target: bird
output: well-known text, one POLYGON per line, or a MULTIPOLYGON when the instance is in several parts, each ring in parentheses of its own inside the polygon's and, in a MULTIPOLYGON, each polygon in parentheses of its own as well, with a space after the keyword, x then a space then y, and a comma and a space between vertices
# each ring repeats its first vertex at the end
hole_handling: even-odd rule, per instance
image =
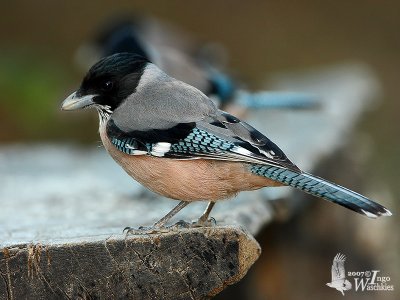
POLYGON ((172 76, 185 82, 199 89, 209 95, 215 95, 222 104, 231 100, 235 89, 235 84, 232 77, 223 72, 208 60, 214 60, 212 51, 200 51, 198 50, 204 48, 188 34, 169 24, 151 17, 137 15, 135 16, 124 16, 116 17, 107 21, 104 25, 99 28, 92 41, 85 43, 79 48, 76 56, 79 64, 85 66, 92 61, 110 55, 123 52, 128 52, 138 54, 150 60, 160 68, 172 76))
POLYGON ((344 264, 346 259, 345 255, 339 253, 334 257, 331 272, 331 282, 326 284, 328 286, 337 290, 342 293, 343 297, 344 295, 344 291, 350 290, 352 287, 352 285, 350 281, 346 279, 345 272, 344 264))
POLYGON ((368 217, 390 216, 391 212, 383 206, 362 195, 301 170, 292 162, 276 144, 249 124, 230 114, 217 108, 213 101, 198 89, 168 75, 144 57, 130 53, 119 53, 104 58, 92 66, 77 89, 62 102, 62 109, 66 111, 89 108, 95 108, 99 116, 99 131, 102 143, 109 154, 131 177, 155 193, 180 201, 168 214, 149 228, 157 229, 164 228, 169 219, 192 201, 209 201, 206 210, 194 224, 202 226, 209 224, 209 214, 217 201, 231 198, 241 191, 258 189, 271 186, 291 186, 313 195, 338 204, 368 217))
POLYGON ((242 84, 222 68, 222 61, 226 60, 226 51, 216 44, 208 44, 202 45, 191 36, 171 25, 154 18, 136 15, 138 16, 122 16, 111 19, 98 29, 97 33, 91 41, 84 44, 77 50, 76 61, 85 68, 90 63, 103 57, 122 52, 131 52, 147 58, 172 77, 183 81, 197 88, 214 100, 222 109, 244 114, 244 109, 249 108, 258 109, 262 108, 273 109, 306 109, 317 108, 319 104, 317 97, 308 93, 301 92, 275 91, 262 91, 255 93, 241 88, 242 84))

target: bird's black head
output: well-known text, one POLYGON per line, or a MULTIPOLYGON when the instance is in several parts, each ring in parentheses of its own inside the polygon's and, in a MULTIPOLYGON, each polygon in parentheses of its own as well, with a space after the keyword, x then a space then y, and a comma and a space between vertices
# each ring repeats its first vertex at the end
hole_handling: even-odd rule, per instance
POLYGON ((150 61, 138 55, 130 53, 118 53, 113 55, 103 58, 92 67, 84 78, 79 89, 64 101, 62 107, 65 110, 71 110, 85 108, 90 106, 111 111, 115 110, 123 100, 125 100, 130 94, 134 93, 146 66, 150 61))

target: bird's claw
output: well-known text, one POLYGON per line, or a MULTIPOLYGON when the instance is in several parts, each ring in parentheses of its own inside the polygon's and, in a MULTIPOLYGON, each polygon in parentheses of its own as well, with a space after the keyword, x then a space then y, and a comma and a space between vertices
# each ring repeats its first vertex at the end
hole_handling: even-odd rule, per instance
POLYGON ((191 227, 191 223, 189 223, 183 220, 181 220, 176 223, 170 226, 167 227, 170 229, 180 229, 189 228, 191 227))
POLYGON ((210 219, 206 220, 200 218, 195 222, 192 223, 192 227, 213 227, 217 225, 215 218, 211 217, 210 219))

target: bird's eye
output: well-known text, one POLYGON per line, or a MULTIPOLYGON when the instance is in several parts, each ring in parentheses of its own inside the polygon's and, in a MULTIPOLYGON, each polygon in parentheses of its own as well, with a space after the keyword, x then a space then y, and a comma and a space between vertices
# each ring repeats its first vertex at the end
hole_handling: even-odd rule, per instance
POLYGON ((102 85, 102 89, 105 91, 110 91, 113 87, 113 82, 111 81, 105 81, 102 85))

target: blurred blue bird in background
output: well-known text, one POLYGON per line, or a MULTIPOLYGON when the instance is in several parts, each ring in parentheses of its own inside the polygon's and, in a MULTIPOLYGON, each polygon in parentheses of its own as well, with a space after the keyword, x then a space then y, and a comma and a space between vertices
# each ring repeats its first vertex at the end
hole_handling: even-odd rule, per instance
POLYGON ((106 22, 98 31, 92 41, 81 46, 77 51, 76 60, 85 70, 101 58, 117 53, 128 52, 140 55, 152 62, 171 76, 187 83, 197 88, 214 100, 222 109, 239 114, 247 108, 260 109, 264 108, 305 109, 315 108, 319 105, 316 97, 310 94, 295 92, 275 92, 265 91, 253 93, 240 88, 240 83, 224 70, 222 66, 227 59, 226 51, 220 45, 212 44, 199 45, 192 37, 171 25, 152 18, 140 16, 119 17, 106 22))

